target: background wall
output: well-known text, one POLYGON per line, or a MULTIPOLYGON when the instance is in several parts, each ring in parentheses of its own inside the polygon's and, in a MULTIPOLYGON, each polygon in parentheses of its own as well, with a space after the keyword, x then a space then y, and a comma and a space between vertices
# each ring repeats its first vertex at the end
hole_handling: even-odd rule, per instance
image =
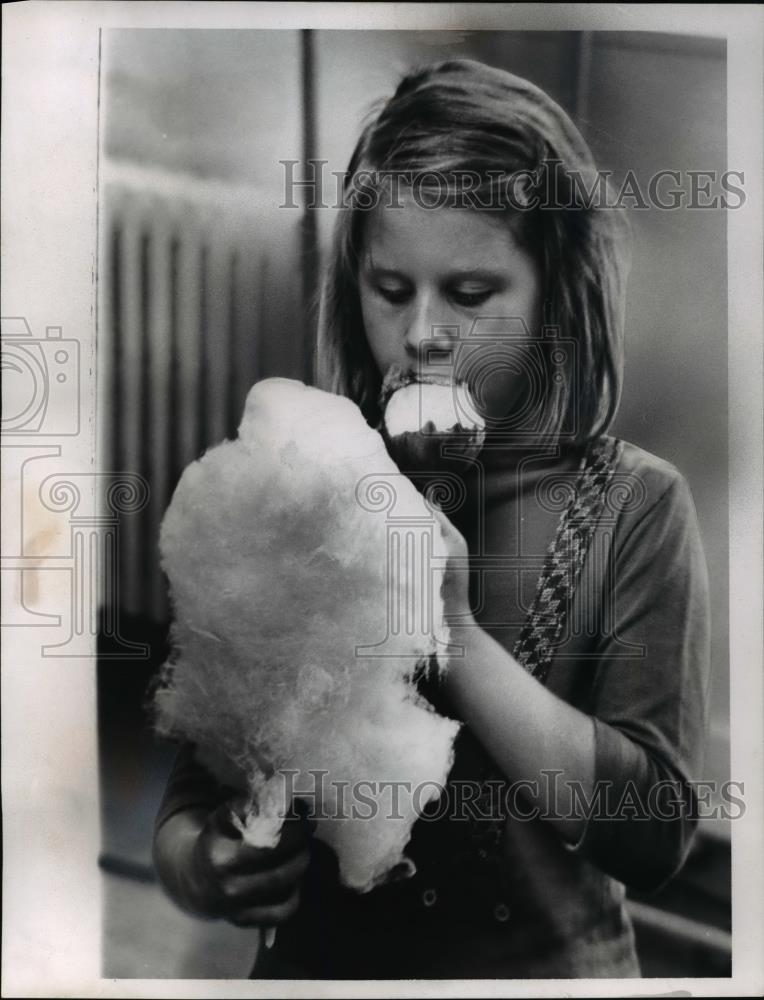
MULTIPOLYGON (((121 526, 119 624, 104 629, 100 678, 104 827, 103 868, 110 873, 104 962, 106 975, 182 975, 208 935, 183 925, 176 954, 151 952, 151 941, 131 924, 135 879, 142 879, 144 915, 150 897, 163 927, 172 919, 150 882, 149 830, 168 765, 167 751, 151 744, 140 707, 147 680, 163 657, 167 607, 153 541, 178 472, 208 445, 234 432, 246 391, 255 380, 275 374, 301 378, 308 369, 313 317, 310 304, 334 215, 330 208, 307 213, 283 205, 284 169, 278 160, 326 159, 328 171, 344 171, 362 121, 373 101, 392 92, 400 76, 414 66, 450 56, 474 57, 534 80, 569 111, 616 184, 631 169, 644 189, 656 170, 725 170, 725 45, 707 39, 643 34, 527 32, 109 31, 103 36, 102 283, 99 347, 103 392, 102 460, 107 467, 140 471, 153 486, 150 505, 121 526), (125 641, 144 643, 148 657, 135 657, 125 641)), ((691 483, 712 576, 713 706, 707 778, 728 778, 726 220, 720 210, 631 211, 634 261, 627 308, 627 379, 616 433, 674 462, 691 483)), ((729 919, 723 862, 716 861, 692 875, 668 908, 700 915, 723 934, 704 950, 724 952, 729 919)), ((673 959, 686 963, 701 962, 690 945, 673 959)), ((658 947, 650 961, 670 961, 668 950, 658 947)), ((709 836, 726 838, 726 830, 709 830, 709 836)))

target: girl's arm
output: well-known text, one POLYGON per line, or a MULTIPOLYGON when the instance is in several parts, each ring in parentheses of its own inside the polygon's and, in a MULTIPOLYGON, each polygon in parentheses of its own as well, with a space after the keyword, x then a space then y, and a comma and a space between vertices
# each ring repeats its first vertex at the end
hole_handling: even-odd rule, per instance
POLYGON ((464 647, 464 658, 453 658, 445 680, 447 696, 510 782, 523 782, 522 793, 572 848, 621 881, 647 890, 661 885, 682 866, 697 820, 697 794, 692 781, 698 778, 704 750, 709 672, 708 581, 694 507, 685 482, 677 472, 667 473, 663 462, 658 471, 650 467, 631 470, 642 477, 650 502, 620 525, 615 552, 615 622, 611 634, 600 638, 592 683, 593 715, 579 711, 537 682, 511 655, 476 624, 469 611, 467 547, 456 529, 444 523, 451 557, 442 588, 447 615, 460 625, 452 630, 452 641, 464 647), (544 771, 560 772, 553 781, 544 771), (624 647, 636 651, 625 657, 624 647))
POLYGON ((540 684, 497 642, 473 622, 470 626, 452 629, 452 642, 464 648, 464 657, 453 659, 446 676, 445 687, 447 695, 503 773, 512 781, 523 781, 522 790, 529 803, 545 815, 567 842, 574 842, 580 838, 586 823, 585 815, 571 815, 568 789, 571 782, 581 783, 588 800, 591 796, 595 772, 595 736, 593 719, 566 703, 540 684), (552 782, 547 775, 550 771, 560 772, 552 782))

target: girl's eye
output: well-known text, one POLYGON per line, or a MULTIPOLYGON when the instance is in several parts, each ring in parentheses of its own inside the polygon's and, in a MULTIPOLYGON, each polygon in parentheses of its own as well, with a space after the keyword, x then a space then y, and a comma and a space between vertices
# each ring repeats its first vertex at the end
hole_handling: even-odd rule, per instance
POLYGON ((378 294, 387 301, 393 304, 399 304, 405 302, 410 295, 410 290, 403 286, 391 286, 379 285, 375 287, 378 294))
POLYGON ((458 305, 467 308, 477 307, 487 301, 493 293, 493 289, 488 288, 475 289, 477 290, 465 289, 455 289, 450 293, 453 301, 458 305))

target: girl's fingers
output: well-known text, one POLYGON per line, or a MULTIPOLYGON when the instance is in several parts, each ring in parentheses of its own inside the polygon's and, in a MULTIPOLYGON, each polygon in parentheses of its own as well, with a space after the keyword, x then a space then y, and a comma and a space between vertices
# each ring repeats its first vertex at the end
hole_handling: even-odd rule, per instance
POLYGON ((300 895, 298 887, 293 892, 285 901, 270 905, 246 907, 230 915, 228 919, 235 925, 240 927, 255 926, 276 926, 285 922, 298 910, 300 895))
POLYGON ((431 504, 432 511, 437 521, 439 522, 443 536, 448 548, 449 555, 461 555, 466 553, 467 546, 463 536, 439 507, 435 504, 431 504))
POLYGON ((238 796, 234 799, 225 801, 213 812, 208 822, 209 827, 219 836, 233 840, 241 839, 241 833, 234 823, 234 815, 243 816, 246 810, 246 799, 242 796, 238 796))
POLYGON ((257 848, 246 843, 230 819, 232 803, 222 806, 211 816, 202 835, 202 849, 212 869, 222 875, 236 871, 251 872, 260 870, 266 871, 304 850, 309 842, 309 827, 306 820, 288 818, 284 823, 278 843, 274 848, 257 848))
POLYGON ((273 848, 255 848, 241 840, 238 844, 236 853, 229 867, 233 871, 245 871, 249 872, 268 869, 291 858, 295 855, 305 850, 309 839, 309 830, 304 820, 288 819, 284 824, 278 844, 273 848))
POLYGON ((282 902, 289 897, 298 882, 308 869, 310 862, 310 856, 307 851, 302 851, 283 863, 272 869, 250 874, 228 875, 223 885, 224 896, 230 905, 238 906, 246 904, 261 905, 282 902))

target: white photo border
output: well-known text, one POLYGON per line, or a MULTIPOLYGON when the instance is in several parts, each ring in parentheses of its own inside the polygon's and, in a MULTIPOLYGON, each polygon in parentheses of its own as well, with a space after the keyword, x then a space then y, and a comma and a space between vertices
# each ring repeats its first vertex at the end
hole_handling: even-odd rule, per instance
MULTIPOLYGON (((2 124, 2 315, 27 317, 33 331, 56 325, 79 338, 87 381, 79 388, 80 432, 60 445, 67 472, 85 475, 94 470, 97 285, 99 38, 105 28, 292 28, 448 30, 566 30, 653 31, 727 38, 728 163, 745 172, 747 200, 739 210, 728 213, 730 498, 731 774, 746 786, 747 812, 733 828, 733 976, 729 979, 610 980, 417 982, 414 992, 422 996, 614 996, 684 990, 696 996, 760 995, 764 989, 764 879, 762 733, 764 695, 762 661, 763 390, 762 173, 762 8, 752 5, 213 3, 49 2, 4 5, 2 124)), ((274 983, 250 981, 106 980, 100 977, 100 897, 95 656, 62 661, 43 657, 35 629, 3 628, 2 727, 4 839, 2 993, 7 996, 136 997, 377 996, 411 996, 412 983, 274 983)), ((11 518, 14 469, 12 448, 3 448, 3 518, 11 518)), ((15 594, 3 591, 3 622, 13 618, 15 594)))

